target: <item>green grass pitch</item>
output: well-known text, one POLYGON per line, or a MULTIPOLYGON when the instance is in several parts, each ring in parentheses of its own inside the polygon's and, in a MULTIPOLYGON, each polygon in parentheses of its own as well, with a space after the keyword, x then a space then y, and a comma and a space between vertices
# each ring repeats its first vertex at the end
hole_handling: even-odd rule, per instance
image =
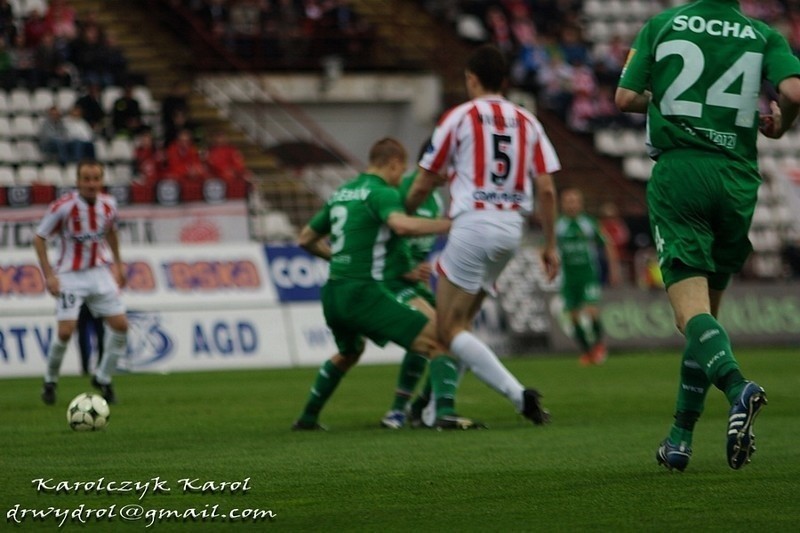
POLYGON ((656 465, 654 451, 671 423, 679 357, 677 353, 618 354, 601 367, 580 368, 576 358, 553 357, 506 359, 509 368, 525 383, 540 388, 554 419, 549 427, 534 427, 515 413, 508 402, 469 375, 464 379, 457 405, 460 413, 487 422, 487 431, 380 430, 377 423, 390 404, 397 367, 365 364, 350 372, 322 414, 330 432, 296 433, 288 430, 304 402, 316 368, 160 375, 119 375, 115 381, 120 403, 112 407, 110 424, 104 432, 75 433, 66 426, 65 409, 71 397, 90 389, 87 378, 68 377, 61 380, 57 405, 45 407, 39 399, 40 379, 0 379, 0 453, 2 530, 56 531, 59 518, 12 520, 25 509, 109 509, 146 513, 140 519, 104 518, 65 518, 63 531, 499 531, 795 531, 800 517, 800 361, 794 349, 739 349, 738 357, 745 374, 765 387, 770 401, 756 423, 758 450, 751 464, 740 471, 729 470, 725 458, 726 406, 722 394, 714 389, 695 433, 694 454, 686 473, 672 473, 656 465), (232 511, 271 510, 273 519, 254 522, 209 517, 232 511), (155 512, 196 508, 197 518, 156 518, 155 512), (106 490, 76 490, 75 482, 103 480, 106 490), (192 488, 211 481, 204 492, 185 491, 181 479, 193 479, 192 488), (50 490, 60 481, 67 482, 61 491, 50 490), (232 492, 223 482, 239 483, 232 492), (32 480, 53 480, 40 487, 32 480))

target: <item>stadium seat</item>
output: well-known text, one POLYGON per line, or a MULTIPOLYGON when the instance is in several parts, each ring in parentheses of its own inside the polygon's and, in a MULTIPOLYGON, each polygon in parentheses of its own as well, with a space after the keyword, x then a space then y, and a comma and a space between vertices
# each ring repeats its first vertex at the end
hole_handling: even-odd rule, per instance
POLYGON ((108 150, 108 153, 107 157, 109 161, 120 162, 131 162, 134 158, 134 145, 130 139, 123 137, 117 137, 112 140, 108 150))
POLYGON ((0 90, 0 115, 6 116, 5 115, 9 114, 9 106, 7 94, 4 90, 0 90))
POLYGON ((12 118, 10 122, 10 129, 14 138, 21 139, 27 139, 36 137, 38 134, 38 124, 31 115, 19 115, 12 118))
POLYGON ((10 113, 14 115, 29 115, 33 113, 33 105, 30 93, 27 89, 17 88, 12 90, 9 94, 8 108, 10 113))
POLYGON ((10 122, 7 116, 0 116, 0 139, 9 139, 11 136, 10 122))
POLYGON ((42 183, 60 187, 64 186, 63 168, 57 164, 46 164, 42 166, 40 180, 42 183))
POLYGON ((108 86, 103 89, 101 95, 101 104, 104 110, 108 113, 112 112, 114 103, 123 93, 122 87, 116 86, 108 86))
POLYGON ((133 96, 139 103, 142 114, 147 115, 154 114, 159 112, 158 105, 154 99, 150 90, 147 86, 135 86, 133 89, 133 96))
POLYGON ((55 100, 52 90, 45 88, 37 88, 33 93, 31 100, 31 108, 34 113, 40 115, 46 114, 47 110, 55 104, 55 100))
POLYGON ((15 148, 18 155, 19 162, 26 163, 38 164, 43 161, 43 157, 39 148, 38 144, 31 140, 18 140, 15 144, 15 148))
POLYGON ((31 185, 34 183, 39 181, 39 171, 37 166, 33 165, 21 165, 17 168, 16 175, 16 183, 19 185, 31 185))
POLYGON ((69 88, 58 88, 55 99, 57 107, 63 112, 65 112, 72 108, 77 100, 77 93, 75 89, 69 88))
POLYGON ((98 138, 93 142, 95 150, 95 158, 99 161, 105 163, 109 160, 108 157, 108 144, 106 140, 102 138, 98 138))
POLYGON ((0 163, 7 165, 17 164, 19 160, 17 153, 12 146, 11 142, 7 141, 0 141, 0 163))
POLYGON ((8 166, 0 166, 0 187, 7 187, 15 185, 15 180, 14 171, 13 167, 8 166))
MULTIPOLYGON (((113 173, 114 177, 113 185, 129 185, 133 177, 132 168, 129 163, 121 163, 114 165, 108 165, 113 173)), ((105 181, 109 184, 108 180, 105 181)))

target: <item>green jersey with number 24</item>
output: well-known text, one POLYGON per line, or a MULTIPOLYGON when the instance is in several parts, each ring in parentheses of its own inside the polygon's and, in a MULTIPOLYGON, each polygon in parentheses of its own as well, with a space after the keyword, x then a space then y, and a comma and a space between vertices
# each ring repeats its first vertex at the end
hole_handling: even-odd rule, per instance
POLYGON ((311 219, 309 226, 318 234, 330 234, 331 257, 329 279, 373 280, 380 281, 394 279, 411 269, 407 249, 400 238, 385 223, 391 213, 398 212, 404 213, 404 209, 398 190, 376 175, 362 174, 335 191, 326 203, 311 219))
POLYGON ((800 74, 800 62, 792 53, 785 39, 776 31, 766 24, 743 15, 736 0, 699 0, 683 6, 667 10, 649 20, 636 37, 618 86, 640 93, 649 88, 653 94, 648 110, 648 146, 653 157, 667 150, 688 148, 717 152, 756 166, 756 143, 759 122, 758 99, 763 78, 775 85, 788 77, 800 74))

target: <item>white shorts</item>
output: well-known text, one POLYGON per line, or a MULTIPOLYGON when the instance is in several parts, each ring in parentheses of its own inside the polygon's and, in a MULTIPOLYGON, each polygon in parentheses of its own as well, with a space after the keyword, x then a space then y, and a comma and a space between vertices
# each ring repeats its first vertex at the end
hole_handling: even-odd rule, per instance
POLYGON ((125 307, 121 300, 119 288, 108 267, 97 267, 75 272, 67 272, 58 274, 61 292, 56 301, 56 317, 57 321, 68 320, 77 320, 81 306, 85 302, 94 316, 105 317, 120 315, 125 313, 125 307))
POLYGON ((507 264, 515 254, 520 245, 523 229, 523 217, 517 212, 476 211, 461 214, 454 220, 444 249, 438 259, 438 269, 448 280, 468 293, 476 294, 482 289, 491 296, 497 294, 494 285, 507 264))

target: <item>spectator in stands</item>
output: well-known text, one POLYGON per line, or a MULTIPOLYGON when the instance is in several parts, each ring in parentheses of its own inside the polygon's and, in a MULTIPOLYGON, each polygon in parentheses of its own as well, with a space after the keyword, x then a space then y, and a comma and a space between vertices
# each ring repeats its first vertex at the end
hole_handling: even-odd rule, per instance
MULTIPOLYGON (((605 202, 600 206, 599 215, 599 226, 614 249, 623 273, 622 279, 628 279, 630 276, 625 276, 624 272, 630 272, 631 268, 630 262, 631 262, 628 246, 631 236, 627 225, 625 221, 621 216, 618 208, 614 202, 605 202)), ((603 279, 607 281, 608 277, 606 272, 603 279)))
POLYGON ((49 6, 44 17, 55 39, 63 49, 78 36, 78 28, 76 22, 77 17, 75 9, 65 0, 50 0, 49 6))
POLYGON ((89 123, 83 118, 81 108, 75 105, 63 119, 69 141, 72 148, 72 161, 77 162, 86 159, 95 159, 94 132, 89 123))
POLYGON ((501 7, 496 4, 487 8, 485 24, 489 30, 490 34, 490 42, 496 46, 507 58, 511 57, 515 49, 515 45, 507 16, 501 7))
POLYGON ((2 40, 6 46, 12 45, 17 31, 16 24, 15 15, 12 7, 7 0, 0 0, 0 40, 2 40))
MULTIPOLYGON (((114 85, 123 85, 126 83, 133 83, 134 75, 128 71, 128 61, 121 46, 118 45, 115 35, 111 30, 106 33, 107 67, 114 85)), ((144 84, 143 80, 141 83, 144 84)))
POLYGON ((25 19, 23 31, 25 39, 24 40, 28 46, 33 47, 37 46, 45 34, 52 33, 52 29, 41 13, 38 9, 33 9, 25 19))
POLYGON ((164 173, 164 177, 171 178, 176 180, 183 185, 194 183, 202 183, 208 176, 206 169, 201 158, 198 150, 193 141, 190 129, 182 129, 178 134, 176 139, 166 148, 166 168, 164 173))
POLYGON ((114 82, 109 62, 109 50, 106 44, 101 38, 100 28, 94 24, 84 28, 79 38, 75 40, 73 45, 72 60, 80 72, 85 84, 97 83, 104 87, 110 85, 114 82))
POLYGON ((162 176, 164 171, 165 155, 162 149, 160 149, 156 141, 151 128, 145 127, 140 130, 136 139, 134 153, 134 174, 143 182, 148 185, 154 185, 162 176))
POLYGON ((84 93, 76 100, 75 105, 81 109, 83 118, 88 122, 96 134, 101 134, 104 130, 105 126, 106 114, 102 105, 100 84, 94 83, 87 86, 84 93))
POLYGON ((164 131, 163 147, 168 147, 177 137, 180 131, 186 129, 190 131, 194 140, 199 139, 198 131, 199 125, 194 121, 189 119, 188 115, 182 110, 178 109, 172 114, 171 126, 164 131))
POLYGON ((588 65, 581 63, 579 59, 574 59, 572 66, 572 78, 570 86, 571 92, 571 100, 569 112, 567 116, 567 122, 570 128, 579 132, 589 132, 591 129, 591 124, 596 115, 596 96, 597 86, 593 71, 588 65))
POLYGON ((164 133, 164 145, 167 146, 174 140, 177 132, 175 123, 176 111, 182 112, 184 119, 188 117, 190 113, 188 98, 190 91, 189 85, 184 80, 178 80, 172 83, 169 93, 163 99, 161 105, 161 113, 162 129, 164 133))
POLYGON ((48 111, 47 115, 40 125, 38 135, 38 140, 40 149, 45 158, 51 161, 55 161, 63 165, 73 161, 74 152, 71 145, 68 132, 59 110, 56 106, 52 106, 48 111))
POLYGON ((0 88, 7 90, 12 89, 16 83, 16 79, 13 62, 13 55, 8 49, 5 40, 0 39, 0 88))
POLYGON ((210 175, 221 179, 230 185, 247 181, 251 178, 251 172, 246 168, 244 159, 240 151, 234 146, 227 141, 227 137, 223 131, 219 130, 212 134, 206 155, 206 162, 210 175))
POLYGON ((71 73, 66 64, 66 58, 60 49, 56 45, 56 41, 55 36, 51 33, 47 33, 42 38, 34 53, 35 69, 35 84, 40 87, 44 86, 53 88, 58 87, 67 87, 71 85, 72 79, 71 73))
POLYGON ((12 59, 12 63, 15 74, 17 86, 23 86, 32 89, 36 87, 35 50, 28 45, 25 33, 17 33, 15 45, 10 51, 12 59))
POLYGON ((212 35, 219 39, 224 39, 228 32, 230 17, 229 9, 225 0, 209 0, 204 2, 200 10, 200 15, 204 22, 206 27, 212 35))
POLYGON ((133 86, 130 84, 126 84, 120 97, 114 102, 112 110, 112 127, 114 135, 121 135, 133 138, 141 129, 143 125, 143 119, 140 104, 133 94, 133 86))
POLYGON ((538 75, 538 82, 540 86, 540 90, 539 94, 542 106, 548 109, 555 111, 562 119, 566 118, 567 110, 569 109, 572 97, 571 88, 573 72, 573 67, 565 62, 560 52, 556 51, 549 56, 549 62, 540 69, 538 75))

